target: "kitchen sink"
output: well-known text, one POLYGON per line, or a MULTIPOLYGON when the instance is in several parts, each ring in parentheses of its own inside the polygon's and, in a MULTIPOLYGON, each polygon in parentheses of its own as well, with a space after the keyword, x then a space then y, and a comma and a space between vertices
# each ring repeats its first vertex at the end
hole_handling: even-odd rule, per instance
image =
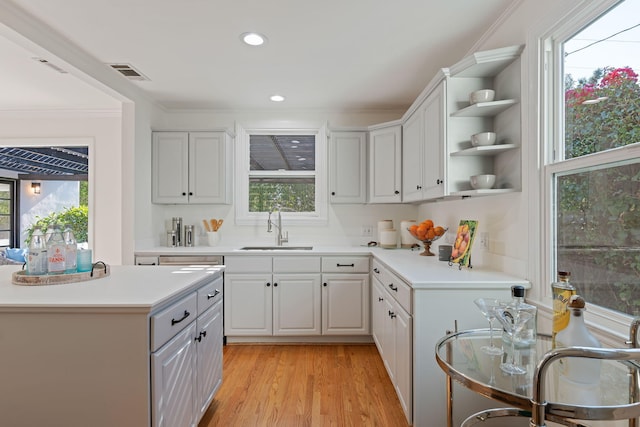
POLYGON ((254 251, 267 250, 311 250, 314 248, 311 246, 247 246, 239 248, 242 250, 256 250, 254 251))

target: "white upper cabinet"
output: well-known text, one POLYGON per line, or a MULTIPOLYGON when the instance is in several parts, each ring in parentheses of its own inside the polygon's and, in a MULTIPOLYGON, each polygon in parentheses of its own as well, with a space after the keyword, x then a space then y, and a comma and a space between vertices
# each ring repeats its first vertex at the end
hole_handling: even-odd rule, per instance
POLYGON ((446 187, 446 194, 452 196, 472 196, 498 194, 506 192, 521 191, 521 62, 520 55, 524 46, 512 46, 473 54, 446 70, 447 78, 447 154, 448 176, 446 187), (492 189, 471 189, 470 176, 479 174, 492 174, 496 176, 495 183, 492 189), (496 132, 496 141, 494 145, 472 147, 471 136, 481 132, 496 132), (493 101, 470 104, 470 93, 483 89, 494 89, 495 97, 493 101))
POLYGON ((231 137, 225 132, 154 132, 152 146, 152 202, 160 204, 227 204, 231 203, 232 185, 232 157, 231 137))
POLYGON ((333 203, 366 203, 366 148, 367 132, 333 131, 330 138, 329 151, 329 200, 333 203))
POLYGON ((382 125, 370 131, 369 138, 369 203, 400 203, 402 199, 402 138, 401 140, 402 129, 400 123, 391 123, 393 124, 382 125))
POLYGON ((445 120, 445 81, 440 81, 429 93, 422 103, 411 114, 403 124, 402 135, 402 197, 404 202, 417 202, 444 196, 444 150, 446 125, 445 120))

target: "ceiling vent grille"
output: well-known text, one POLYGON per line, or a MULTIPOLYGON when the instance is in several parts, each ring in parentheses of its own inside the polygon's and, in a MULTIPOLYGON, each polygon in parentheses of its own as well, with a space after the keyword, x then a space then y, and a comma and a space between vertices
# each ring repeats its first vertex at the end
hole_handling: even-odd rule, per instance
POLYGON ((125 77, 130 80, 143 81, 149 81, 149 79, 131 65, 127 64, 117 63, 119 64, 110 64, 108 65, 117 71, 125 77))
POLYGON ((47 60, 42 58, 34 57, 32 59, 42 64, 47 66, 52 69, 62 74, 67 74, 67 71, 52 63, 47 60))

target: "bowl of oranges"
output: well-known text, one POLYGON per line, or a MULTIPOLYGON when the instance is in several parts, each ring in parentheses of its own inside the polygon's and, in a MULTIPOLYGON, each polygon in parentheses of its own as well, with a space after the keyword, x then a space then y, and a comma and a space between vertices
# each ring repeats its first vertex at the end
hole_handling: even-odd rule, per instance
POLYGON ((415 238, 423 243, 425 250, 419 255, 426 256, 434 256, 435 254, 430 251, 431 243, 437 240, 445 234, 448 229, 440 226, 434 226, 433 220, 427 219, 418 224, 414 224, 408 228, 409 233, 415 238))

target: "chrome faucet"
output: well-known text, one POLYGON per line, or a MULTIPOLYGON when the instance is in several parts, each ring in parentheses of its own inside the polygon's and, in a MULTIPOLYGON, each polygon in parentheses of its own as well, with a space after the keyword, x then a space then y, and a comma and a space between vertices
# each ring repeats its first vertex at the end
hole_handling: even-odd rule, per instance
POLYGON ((283 244, 288 242, 288 230, 283 236, 282 228, 281 207, 278 205, 276 209, 278 214, 277 219, 277 224, 274 224, 271 218, 271 214, 273 213, 273 210, 269 211, 268 224, 267 232, 272 232, 272 226, 274 226, 278 229, 278 233, 276 237, 277 246, 282 246, 283 244))

